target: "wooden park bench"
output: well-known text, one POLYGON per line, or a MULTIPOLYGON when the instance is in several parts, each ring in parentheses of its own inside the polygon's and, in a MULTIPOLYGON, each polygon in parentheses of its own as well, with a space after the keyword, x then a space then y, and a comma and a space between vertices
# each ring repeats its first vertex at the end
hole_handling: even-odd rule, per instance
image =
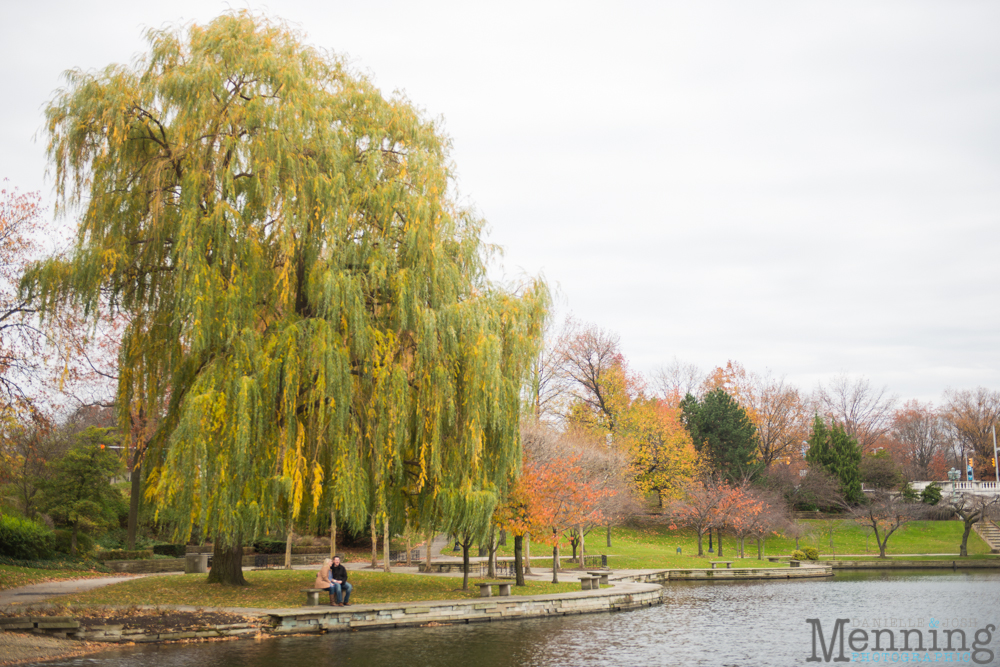
POLYGON ((711 567, 712 569, 716 569, 716 565, 725 564, 727 569, 731 569, 733 561, 710 561, 711 567))
POLYGON ((323 588, 305 588, 300 590, 306 593, 307 601, 305 606, 319 606, 319 593, 329 593, 329 589, 323 588))
POLYGON ((593 577, 599 577, 599 585, 608 585, 609 581, 608 576, 614 573, 605 569, 601 571, 588 571, 587 574, 593 577))
POLYGON ((492 586, 497 586, 499 596, 511 596, 511 584, 508 580, 507 582, 482 582, 478 583, 480 590, 480 597, 492 597, 492 586))

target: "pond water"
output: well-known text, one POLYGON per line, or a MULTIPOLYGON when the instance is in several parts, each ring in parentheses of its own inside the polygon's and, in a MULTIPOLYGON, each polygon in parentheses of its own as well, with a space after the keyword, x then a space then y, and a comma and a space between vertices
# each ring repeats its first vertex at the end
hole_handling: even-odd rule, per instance
MULTIPOLYGON (((517 665, 560 667, 619 665, 651 666, 774 667, 817 664, 806 659, 814 656, 813 640, 819 664, 826 664, 823 645, 834 640, 836 619, 850 619, 843 625, 844 655, 849 662, 925 662, 1000 665, 1000 631, 987 629, 987 625, 1000 626, 1000 573, 922 571, 904 574, 850 573, 823 580, 763 581, 668 584, 662 606, 627 612, 480 624, 367 631, 249 641, 134 647, 51 664, 103 667, 166 666, 271 667, 288 664, 316 666, 389 667, 401 666, 490 667, 517 665), (880 649, 886 649, 891 635, 897 651, 875 650, 873 630, 881 627, 890 631, 880 635, 880 649), (965 651, 933 651, 947 648, 947 629, 959 650, 962 629, 966 637, 965 651), (863 649, 859 635, 853 652, 848 640, 855 629, 870 633, 863 649), (914 649, 919 635, 925 651, 902 651, 904 637, 914 649)), ((840 657, 838 646, 829 657, 840 657)))

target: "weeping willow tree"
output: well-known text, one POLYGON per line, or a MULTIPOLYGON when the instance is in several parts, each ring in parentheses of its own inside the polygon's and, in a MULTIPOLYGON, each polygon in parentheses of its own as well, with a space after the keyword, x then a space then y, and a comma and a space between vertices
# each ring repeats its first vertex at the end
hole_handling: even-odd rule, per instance
MULTIPOLYGON (((492 284, 485 274, 490 248, 480 240, 484 222, 453 199, 447 139, 404 98, 387 99, 338 57, 309 47, 283 23, 235 11, 204 25, 148 32, 149 51, 131 66, 113 65, 99 72, 71 71, 46 109, 48 145, 60 212, 80 215, 73 251, 37 264, 26 275, 21 290, 49 314, 69 304, 95 316, 102 305, 131 316, 120 356, 119 406, 141 405, 160 419, 150 445, 146 497, 183 510, 182 537, 198 526, 229 547, 306 512, 332 508, 356 531, 408 506, 427 521, 478 526, 490 512, 519 463, 519 390, 537 345, 549 294, 539 280, 514 289, 492 284)), ((230 567, 212 567, 226 583, 242 583, 236 549, 230 567)))

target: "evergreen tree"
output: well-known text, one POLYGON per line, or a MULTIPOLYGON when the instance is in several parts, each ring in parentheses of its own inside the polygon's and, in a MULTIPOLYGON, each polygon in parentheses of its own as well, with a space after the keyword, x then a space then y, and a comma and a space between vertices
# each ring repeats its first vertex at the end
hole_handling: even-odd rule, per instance
MULTIPOLYGON (((69 301, 93 314, 102 303, 131 317, 122 345, 118 406, 161 416, 149 447, 149 495, 180 510, 183 538, 196 523, 220 542, 234 544, 324 504, 356 532, 414 507, 423 519, 451 524, 458 514, 482 525, 521 463, 518 431, 521 385, 538 345, 548 294, 540 280, 511 291, 488 282, 482 220, 453 201, 448 140, 404 98, 387 99, 337 57, 306 47, 288 27, 239 10, 205 24, 147 33, 151 50, 133 67, 113 66, 99 72, 74 71, 46 110, 48 146, 61 208, 83 202, 83 212, 73 253, 41 263, 26 275, 21 287, 48 313, 69 301)), ((242 584, 234 549, 232 573, 222 580, 242 584)))
POLYGON ((809 442, 809 450, 806 456, 807 462, 821 466, 839 481, 841 494, 848 503, 858 503, 865 499, 861 488, 861 474, 860 467, 862 459, 861 449, 856 440, 848 434, 840 424, 835 421, 829 429, 821 417, 816 416, 809 442))
POLYGON ((89 427, 74 438, 76 442, 62 458, 52 464, 54 475, 43 484, 43 507, 56 525, 68 528, 71 534, 70 555, 76 557, 78 537, 81 532, 88 533, 112 524, 117 517, 116 511, 121 494, 111 485, 112 476, 121 473, 123 466, 118 456, 106 447, 121 441, 109 429, 89 427))
POLYGON ((719 388, 705 394, 701 401, 690 393, 681 401, 682 419, 697 449, 708 461, 710 467, 715 473, 732 482, 741 482, 746 479, 755 477, 761 469, 756 428, 743 408, 723 389, 719 388))

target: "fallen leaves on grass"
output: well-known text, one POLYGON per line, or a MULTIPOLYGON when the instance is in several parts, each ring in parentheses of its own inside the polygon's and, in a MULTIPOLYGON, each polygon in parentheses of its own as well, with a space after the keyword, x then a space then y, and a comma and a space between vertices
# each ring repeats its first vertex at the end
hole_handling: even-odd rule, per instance
MULTIPOLYGON (((188 605, 202 607, 254 608, 269 609, 302 607, 305 603, 305 595, 300 589, 312 587, 316 573, 303 570, 270 570, 245 573, 249 586, 238 587, 207 583, 204 574, 147 577, 61 598, 64 604, 130 605, 141 606, 170 605, 188 605)), ((479 597, 478 586, 471 582, 469 591, 456 590, 456 577, 446 577, 362 571, 351 570, 349 576, 354 588, 352 603, 410 602, 445 599, 471 599, 479 597)), ((530 595, 580 590, 577 582, 554 585, 544 582, 531 581, 523 588, 515 588, 515 594, 530 595)))

